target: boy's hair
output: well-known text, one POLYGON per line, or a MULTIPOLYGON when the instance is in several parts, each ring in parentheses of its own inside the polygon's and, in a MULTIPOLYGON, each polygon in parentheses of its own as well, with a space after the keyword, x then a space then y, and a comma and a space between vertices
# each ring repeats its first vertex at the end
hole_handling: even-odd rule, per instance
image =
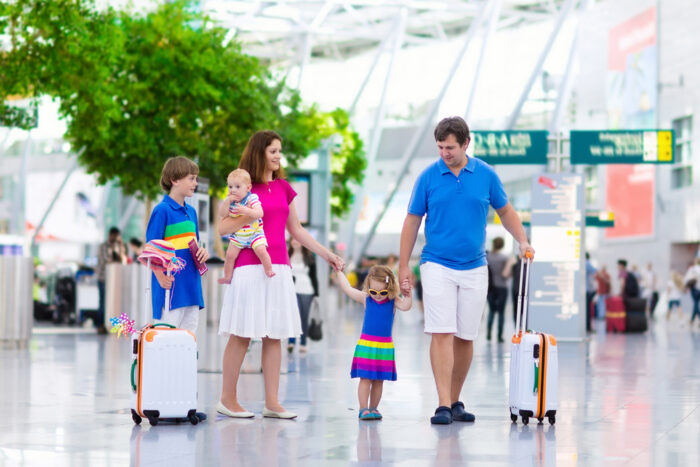
POLYGON ((250 185, 251 183, 251 177, 249 173, 245 170, 240 168, 238 168, 229 173, 227 177, 227 181, 231 179, 239 179, 243 180, 246 184, 250 185))
POLYGON ((618 265, 621 265, 625 268, 627 268, 628 263, 627 262, 625 259, 619 259, 617 262, 618 265))
POLYGON ((388 291, 388 298, 393 299, 397 297, 399 293, 399 290, 397 282, 392 270, 389 267, 381 265, 376 265, 371 267, 364 281, 362 290, 366 293, 368 293, 370 280, 374 280, 385 284, 388 291))
MULTIPOLYGON (((275 132, 271 130, 261 130, 251 136, 244 150, 238 167, 245 170, 250 174, 253 184, 266 183, 264 179, 264 174, 267 162, 265 152, 266 148, 271 145, 273 141, 277 140, 282 142, 282 138, 275 132)), ((278 170, 273 172, 272 179, 284 178, 284 173, 281 165, 278 170)))
POLYGON ((160 182, 160 184, 164 191, 169 192, 172 188, 172 182, 183 179, 189 175, 198 175, 199 171, 198 165, 193 161, 183 156, 170 157, 165 163, 163 167, 160 182))
POLYGON ((470 131, 468 126, 464 119, 460 117, 448 117, 441 120, 436 127, 434 131, 435 142, 441 142, 446 140, 450 134, 454 135, 457 141, 460 146, 464 145, 470 138, 470 131))

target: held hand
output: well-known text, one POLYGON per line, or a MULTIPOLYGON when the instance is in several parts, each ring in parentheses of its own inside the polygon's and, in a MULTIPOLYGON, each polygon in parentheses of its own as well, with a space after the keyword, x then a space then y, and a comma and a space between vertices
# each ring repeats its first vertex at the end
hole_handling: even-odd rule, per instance
POLYGON ((173 281, 174 281, 174 276, 167 276, 163 274, 159 274, 161 275, 156 275, 156 277, 161 287, 166 290, 171 289, 173 281))
POLYGON ((345 264, 343 259, 337 255, 330 253, 327 259, 328 264, 332 266, 334 270, 340 272, 344 270, 345 264))
POLYGON ((404 296, 408 296, 411 291, 410 278, 410 272, 408 266, 399 266, 399 275, 398 279, 401 292, 404 296))
POLYGON ((209 258, 209 254, 207 250, 201 247, 199 247, 196 254, 197 258, 197 259, 200 263, 204 263, 209 258))
POLYGON ((529 243, 525 242, 519 245, 520 253, 520 258, 525 257, 530 259, 530 261, 534 261, 535 250, 532 247, 529 243))

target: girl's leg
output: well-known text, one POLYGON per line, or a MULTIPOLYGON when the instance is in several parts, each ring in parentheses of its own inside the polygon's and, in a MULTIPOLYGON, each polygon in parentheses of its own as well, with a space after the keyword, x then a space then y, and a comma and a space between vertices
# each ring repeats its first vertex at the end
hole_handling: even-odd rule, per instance
POLYGON ((369 407, 372 409, 377 409, 379 404, 381 400, 383 389, 383 380, 372 380, 371 383, 370 396, 369 407))
POLYGON ((358 387, 358 398, 359 404, 361 409, 369 407, 370 390, 371 384, 371 380, 363 378, 361 378, 358 387))
POLYGON ((262 349, 262 366, 264 379, 265 393, 265 407, 269 410, 276 412, 284 412, 285 410, 280 404, 278 400, 278 396, 281 362, 281 343, 279 339, 266 338, 263 338, 262 349))
POLYGON ((216 281, 220 284, 229 284, 231 283, 234 266, 236 260, 241 250, 241 249, 230 242, 226 254, 224 266, 224 276, 216 281))
POLYGON ((240 405, 237 399, 237 384, 239 377, 241 368, 248 346, 250 339, 237 336, 231 334, 226 346, 223 357, 223 381, 221 399, 221 403, 230 410, 236 412, 246 411, 240 405))

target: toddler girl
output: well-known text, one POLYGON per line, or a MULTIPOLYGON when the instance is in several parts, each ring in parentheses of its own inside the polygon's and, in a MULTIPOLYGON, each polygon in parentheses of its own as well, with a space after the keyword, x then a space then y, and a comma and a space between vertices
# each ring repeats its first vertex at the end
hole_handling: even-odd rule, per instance
POLYGON ((217 280, 221 284, 230 284, 236 259, 243 248, 252 248, 264 267, 265 274, 269 277, 276 275, 272 269, 271 259, 267 250, 268 243, 263 230, 263 211, 262 206, 257 195, 250 192, 252 187, 250 175, 246 170, 236 169, 227 176, 229 195, 219 207, 219 216, 223 218, 228 216, 237 217, 244 215, 257 219, 231 235, 224 266, 224 277, 217 280))
POLYGON ((392 337, 392 330, 395 308, 408 312, 412 303, 411 297, 400 297, 396 279, 390 268, 383 266, 372 266, 365 279, 362 291, 352 288, 344 274, 337 273, 338 285, 349 298, 365 305, 365 312, 362 333, 355 350, 351 371, 351 378, 359 377, 358 396, 360 407, 359 416, 360 420, 377 420, 383 417, 377 409, 381 398, 384 380, 396 381, 397 377, 394 356, 394 347, 392 337))

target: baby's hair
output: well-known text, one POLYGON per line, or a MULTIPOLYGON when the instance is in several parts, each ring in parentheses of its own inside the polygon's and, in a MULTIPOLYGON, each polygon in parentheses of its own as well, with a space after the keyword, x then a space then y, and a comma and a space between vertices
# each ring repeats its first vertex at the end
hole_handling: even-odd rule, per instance
POLYGON ((160 185, 164 191, 169 192, 172 188, 172 182, 180 180, 190 175, 198 175, 199 171, 198 165, 193 161, 183 156, 170 157, 165 163, 162 170, 160 185))
POLYGON ((252 184, 251 183, 251 179, 250 175, 246 170, 238 168, 229 173, 227 177, 227 181, 231 179, 240 179, 246 183, 248 185, 252 184))
POLYGON ((371 267, 365 279, 362 290, 366 293, 368 293, 370 280, 374 280, 386 284, 386 288, 389 292, 388 297, 390 299, 396 298, 399 294, 399 290, 397 282, 392 270, 389 267, 381 265, 376 265, 371 267))

